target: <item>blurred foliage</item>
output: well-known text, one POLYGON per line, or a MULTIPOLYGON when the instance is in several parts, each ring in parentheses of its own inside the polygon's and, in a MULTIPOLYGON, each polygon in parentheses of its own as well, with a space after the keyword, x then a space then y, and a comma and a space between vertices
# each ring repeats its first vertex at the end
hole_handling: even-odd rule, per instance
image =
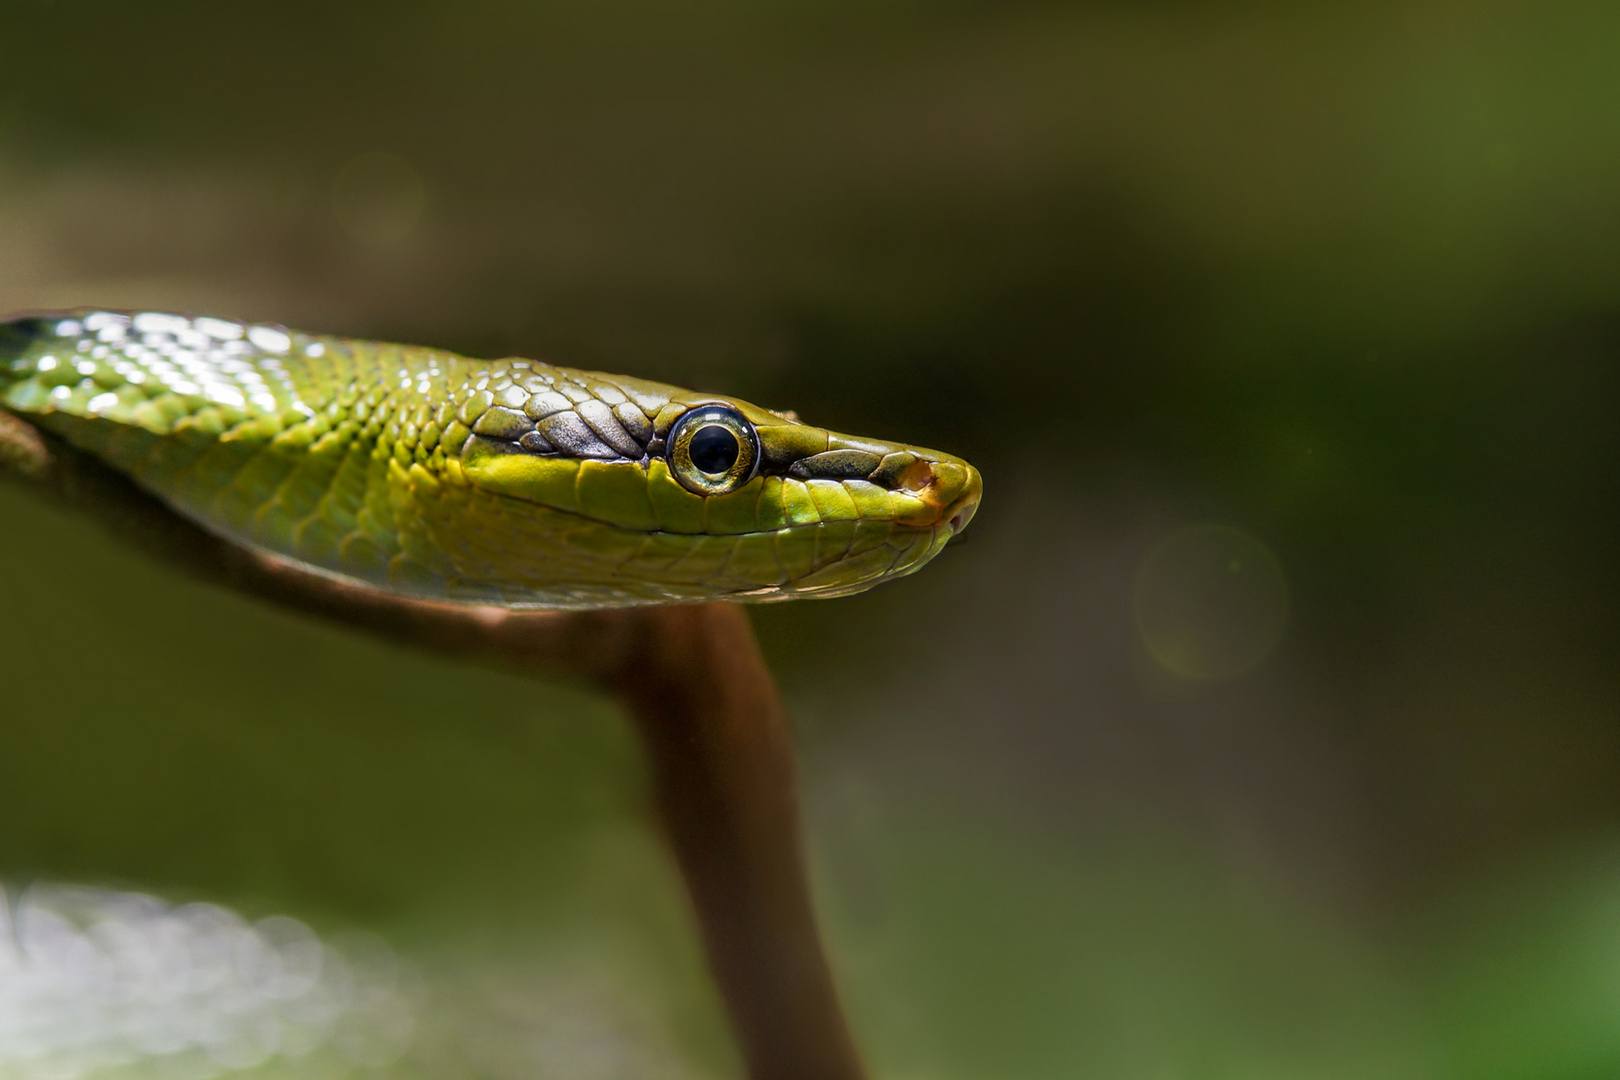
MULTIPOLYGON (((862 1036, 885 1077, 1601 1077, 1620 1069, 1614 841, 1620 826, 1620 687, 1616 681, 1620 370, 1620 8, 1596 3, 1205 4, 824 2, 347 4, 9 0, 0 4, 0 307, 163 306, 497 354, 520 353, 728 390, 835 427, 945 447, 982 465, 989 491, 968 539, 921 575, 858 599, 760 610, 758 624, 800 722, 822 899, 862 1036), (1240 528, 1270 547, 1288 577, 1290 624, 1275 654, 1240 679, 1190 685, 1159 669, 1135 636, 1129 598, 1143 559, 1175 528, 1209 520, 1240 528), (406 229, 349 229, 333 185, 378 154, 417 171, 406 229)), ((606 706, 583 695, 406 655, 194 586, 8 491, 0 496, 0 672, 6 683, 0 877, 107 881, 385 931, 449 989, 492 979, 507 1002, 592 972, 626 1029, 701 1073, 736 1070, 670 873, 643 818, 635 747, 606 706)))

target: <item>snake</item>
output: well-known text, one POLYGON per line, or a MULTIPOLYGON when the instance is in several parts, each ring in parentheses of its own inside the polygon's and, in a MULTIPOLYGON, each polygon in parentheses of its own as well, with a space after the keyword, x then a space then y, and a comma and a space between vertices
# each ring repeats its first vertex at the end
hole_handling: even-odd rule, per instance
POLYGON ((525 609, 572 610, 715 601, 759 602, 850 595, 921 569, 969 524, 983 493, 980 472, 959 457, 907 444, 839 434, 729 396, 521 358, 478 360, 444 350, 297 332, 278 325, 160 312, 75 309, 0 321, 0 408, 103 462, 192 522, 225 539, 316 573, 410 597, 525 609))

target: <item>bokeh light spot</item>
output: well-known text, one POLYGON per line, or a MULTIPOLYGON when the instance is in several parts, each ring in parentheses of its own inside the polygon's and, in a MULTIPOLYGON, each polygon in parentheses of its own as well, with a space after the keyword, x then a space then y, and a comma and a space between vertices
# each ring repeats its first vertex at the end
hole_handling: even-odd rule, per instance
POLYGON ((361 154, 351 159, 338 171, 332 186, 332 207, 338 222, 352 237, 369 244, 386 244, 400 241, 418 225, 426 206, 426 186, 418 171, 400 155, 377 151, 361 154))
POLYGON ((388 946, 372 938, 355 937, 358 947, 341 950, 323 942, 305 925, 287 916, 272 916, 252 924, 220 905, 201 903, 172 907, 150 896, 88 888, 37 885, 24 892, 13 910, 0 890, 0 1076, 10 1080, 77 1080, 80 1076, 206 1079, 258 1068, 275 1059, 297 1066, 298 1076, 342 1076, 357 1067, 376 1069, 392 1064, 409 1048, 415 1026, 415 1002, 401 984, 399 964, 388 946))
POLYGON ((1132 598, 1133 616, 1143 644, 1156 662, 1176 677, 1194 680, 1218 680, 1236 677, 1256 667, 1274 648, 1282 635, 1288 612, 1287 583, 1281 564, 1263 542, 1244 530, 1220 524, 1202 523, 1175 529, 1152 549, 1138 573, 1132 598))

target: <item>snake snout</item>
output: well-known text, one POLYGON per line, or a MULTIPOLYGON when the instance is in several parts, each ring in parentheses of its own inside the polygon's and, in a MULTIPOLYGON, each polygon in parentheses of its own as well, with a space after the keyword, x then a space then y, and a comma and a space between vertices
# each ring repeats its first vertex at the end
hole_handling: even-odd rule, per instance
POLYGON ((920 460, 914 468, 915 484, 906 484, 927 507, 931 521, 948 523, 954 534, 962 531, 974 516, 982 494, 982 480, 979 471, 961 460, 943 457, 935 460, 920 460))
POLYGON ((975 515, 979 505, 982 493, 982 479, 977 469, 966 465, 967 479, 955 501, 948 506, 943 513, 954 535, 960 535, 975 515))

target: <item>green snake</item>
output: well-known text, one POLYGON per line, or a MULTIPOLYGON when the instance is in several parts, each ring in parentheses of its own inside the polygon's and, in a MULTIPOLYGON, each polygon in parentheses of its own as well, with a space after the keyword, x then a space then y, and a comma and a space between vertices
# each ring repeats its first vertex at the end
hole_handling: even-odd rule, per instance
POLYGON ((575 609, 717 600, 762 601, 850 594, 919 569, 969 523, 981 496, 981 476, 961 459, 923 448, 837 434, 734 398, 524 359, 475 360, 440 350, 299 333, 277 326, 160 313, 81 310, 0 322, 0 407, 105 462, 191 520, 218 535, 324 574, 411 596, 526 608, 575 609))

